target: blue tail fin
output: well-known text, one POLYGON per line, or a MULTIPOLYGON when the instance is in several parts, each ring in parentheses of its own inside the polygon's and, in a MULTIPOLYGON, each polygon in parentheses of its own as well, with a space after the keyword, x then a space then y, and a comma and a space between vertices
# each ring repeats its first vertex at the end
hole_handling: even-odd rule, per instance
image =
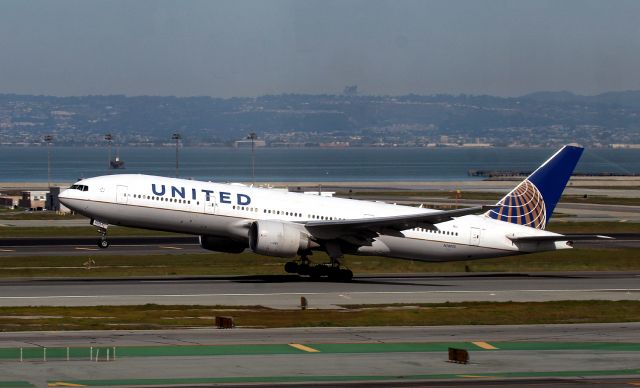
POLYGON ((540 229, 545 228, 583 151, 582 147, 575 145, 566 145, 557 152, 514 189, 497 203, 494 208, 484 214, 494 219, 516 224, 524 225, 540 229))

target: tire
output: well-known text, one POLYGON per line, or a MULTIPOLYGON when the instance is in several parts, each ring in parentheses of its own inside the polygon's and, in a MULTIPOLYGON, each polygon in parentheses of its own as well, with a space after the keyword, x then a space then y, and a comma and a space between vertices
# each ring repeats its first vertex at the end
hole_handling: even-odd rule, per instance
POLYGON ((108 248, 110 244, 109 244, 108 240, 99 240, 97 244, 99 248, 104 249, 108 248))
POLYGON ((302 265, 298 265, 297 272, 300 275, 309 275, 310 271, 310 266, 307 264, 300 264, 302 265))
POLYGON ((285 272, 293 274, 298 272, 298 264, 294 262, 287 262, 284 267, 285 272))
POLYGON ((347 269, 341 269, 339 275, 339 280, 343 282, 351 282, 353 278, 353 273, 351 270, 347 269))
POLYGON ((319 279, 322 275, 322 269, 318 266, 313 266, 309 268, 309 272, 308 274, 311 278, 315 279, 319 279))

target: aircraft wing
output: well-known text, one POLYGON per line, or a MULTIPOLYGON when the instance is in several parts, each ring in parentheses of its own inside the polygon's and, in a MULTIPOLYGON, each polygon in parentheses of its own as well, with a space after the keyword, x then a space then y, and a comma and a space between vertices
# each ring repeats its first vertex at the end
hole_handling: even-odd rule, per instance
POLYGON ((359 219, 327 221, 312 221, 305 224, 306 229, 315 237, 322 239, 330 239, 350 237, 356 236, 361 238, 368 239, 374 238, 379 234, 399 234, 400 231, 419 227, 430 229, 435 229, 434 224, 450 220, 456 217, 471 214, 476 214, 485 211, 488 207, 472 207, 462 209, 398 216, 365 218, 359 219))
POLYGON ((532 236, 524 236, 520 237, 514 236, 506 236, 515 243, 520 242, 544 242, 567 241, 590 240, 607 239, 615 239, 612 237, 601 235, 590 235, 586 234, 582 235, 576 235, 554 235, 532 236))

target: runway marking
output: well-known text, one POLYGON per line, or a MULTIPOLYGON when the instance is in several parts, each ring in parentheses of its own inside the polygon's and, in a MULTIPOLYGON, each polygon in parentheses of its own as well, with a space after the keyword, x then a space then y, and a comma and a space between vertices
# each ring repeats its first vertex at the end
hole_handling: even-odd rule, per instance
POLYGON ((165 249, 181 250, 184 248, 179 247, 169 246, 160 246, 160 248, 165 249))
MULTIPOLYGON (((7 299, 44 299, 67 298, 113 298, 150 297, 213 297, 218 296, 225 297, 236 296, 240 297, 245 296, 299 296, 300 292, 284 292, 280 293, 214 293, 192 294, 135 294, 93 295, 67 295, 19 296, 0 296, 0 300, 7 299)), ((342 295, 368 295, 366 294, 381 295, 385 294, 394 295, 413 295, 444 294, 448 293, 455 294, 483 294, 487 291, 391 291, 387 292, 381 291, 377 291, 367 292, 356 292, 345 293, 342 295)), ((503 293, 520 292, 640 292, 640 289, 587 289, 565 290, 508 290, 502 291, 503 293)), ((320 296, 325 295, 329 296, 334 295, 341 295, 336 292, 305 292, 305 295, 316 295, 320 296)))
POLYGON ((85 387, 88 385, 77 384, 73 383, 59 382, 55 382, 51 383, 48 383, 48 387, 85 387))
POLYGON ((0 249, 0 252, 15 252, 15 250, 9 249, 0 249))
POLYGON ((486 342, 482 341, 479 341, 475 342, 471 342, 475 345, 483 349, 488 350, 495 350, 499 349, 495 347, 486 342))
POLYGON ((291 343, 290 343, 289 346, 307 352, 312 353, 321 352, 318 350, 301 344, 291 343))
POLYGON ((100 249, 96 248, 79 247, 75 247, 76 250, 82 250, 93 251, 97 251, 100 249))

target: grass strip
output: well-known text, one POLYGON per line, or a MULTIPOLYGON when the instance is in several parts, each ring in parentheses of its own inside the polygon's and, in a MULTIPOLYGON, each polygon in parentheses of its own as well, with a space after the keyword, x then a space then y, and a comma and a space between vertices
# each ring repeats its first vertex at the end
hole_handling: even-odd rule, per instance
POLYGON ((244 307, 161 305, 61 307, 0 307, 0 331, 59 330, 98 330, 161 329, 195 327, 212 327, 215 315, 233 316, 237 326, 262 328, 303 327, 388 326, 474 325, 535 324, 639 322, 640 318, 640 301, 615 301, 591 300, 587 301, 520 302, 475 302, 380 306, 348 306, 344 309, 302 310, 275 310, 262 307, 244 307))
MULTIPOLYGON (((204 251, 200 254, 130 255, 94 255, 90 252, 81 255, 65 256, 7 256, 12 253, 4 253, 0 260, 0 278, 31 277, 111 277, 134 276, 237 275, 285 275, 283 268, 286 259, 267 257, 251 253, 233 254, 208 252, 204 251), (82 265, 90 259, 96 262, 89 270, 82 265)), ((353 270, 356 275, 376 273, 433 273, 456 272, 501 272, 505 273, 563 271, 640 271, 640 250, 631 248, 620 249, 576 249, 509 257, 477 260, 435 263, 374 257, 347 256, 342 260, 343 264, 353 270)), ((313 262, 322 263, 328 261, 325 255, 318 254, 310 257, 313 262)))

